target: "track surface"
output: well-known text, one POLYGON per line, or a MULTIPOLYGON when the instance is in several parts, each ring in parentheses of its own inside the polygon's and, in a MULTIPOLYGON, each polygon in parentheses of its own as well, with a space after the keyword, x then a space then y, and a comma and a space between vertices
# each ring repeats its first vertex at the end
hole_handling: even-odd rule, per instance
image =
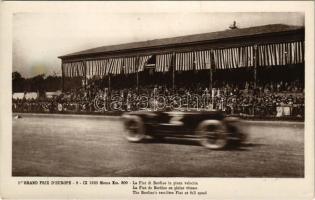
POLYGON ((124 132, 121 121, 99 116, 36 115, 22 114, 23 118, 19 119, 13 119, 13 147, 12 176, 72 176, 81 177, 85 176, 92 177, 133 177, 137 176, 148 177, 304 177, 304 124, 292 122, 242 122, 249 134, 249 140, 244 146, 238 149, 219 151, 211 151, 202 147, 195 141, 188 140, 168 139, 159 142, 148 139, 145 143, 128 143, 124 137, 124 132))

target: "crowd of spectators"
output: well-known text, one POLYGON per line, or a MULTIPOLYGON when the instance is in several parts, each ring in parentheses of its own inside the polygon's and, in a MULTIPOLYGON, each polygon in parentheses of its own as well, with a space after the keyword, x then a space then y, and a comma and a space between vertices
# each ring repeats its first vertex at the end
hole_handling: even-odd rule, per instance
POLYGON ((158 85, 149 85, 136 88, 125 88, 121 89, 115 88, 110 89, 97 83, 98 82, 92 81, 84 87, 73 89, 51 98, 40 96, 36 99, 13 99, 13 112, 62 112, 91 113, 95 112, 102 113, 113 111, 155 110, 179 110, 183 111, 192 110, 221 110, 228 114, 233 115, 271 117, 280 117, 285 116, 304 117, 304 89, 303 82, 297 80, 288 82, 283 81, 273 82, 263 82, 259 83, 255 86, 253 82, 214 82, 212 90, 205 85, 200 84, 180 85, 174 88, 158 85))

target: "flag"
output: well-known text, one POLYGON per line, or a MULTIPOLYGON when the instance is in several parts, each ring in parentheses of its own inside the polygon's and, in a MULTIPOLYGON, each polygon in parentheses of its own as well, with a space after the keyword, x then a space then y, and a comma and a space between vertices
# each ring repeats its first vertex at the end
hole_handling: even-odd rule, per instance
POLYGON ((116 74, 121 74, 122 67, 123 61, 123 59, 121 58, 115 58, 113 61, 113 69, 112 73, 118 75, 116 74))
POLYGON ((205 50, 207 51, 198 51, 194 52, 195 62, 195 69, 198 70, 206 69, 210 69, 211 65, 211 54, 210 50, 205 50))
POLYGON ((167 53, 167 54, 156 55, 156 66, 155 71, 158 72, 165 72, 169 71, 171 64, 172 59, 172 55, 171 53, 167 53))
POLYGON ((194 56, 193 52, 188 52, 184 53, 177 53, 175 54, 176 58, 175 63, 175 70, 178 71, 184 71, 193 70, 194 64, 194 56))
POLYGON ((213 50, 213 54, 214 66, 217 70, 218 68, 219 63, 218 65, 218 59, 217 50, 213 50))
POLYGON ((289 64, 294 64, 303 63, 304 59, 303 51, 304 51, 303 43, 302 41, 298 41, 296 42, 282 43, 272 44, 262 45, 258 46, 259 60, 259 66, 281 66, 289 64))
POLYGON ((140 56, 138 62, 137 71, 139 72, 144 71, 144 68, 148 61, 152 56, 153 55, 149 55, 145 56, 140 56))
POLYGON ((124 73, 127 74, 135 73, 136 71, 136 59, 138 58, 134 57, 126 57, 128 58, 123 58, 124 73))
POLYGON ((296 44, 297 43, 293 42, 291 44, 291 64, 295 64, 296 60, 295 57, 296 57, 295 53, 296 49, 296 44))

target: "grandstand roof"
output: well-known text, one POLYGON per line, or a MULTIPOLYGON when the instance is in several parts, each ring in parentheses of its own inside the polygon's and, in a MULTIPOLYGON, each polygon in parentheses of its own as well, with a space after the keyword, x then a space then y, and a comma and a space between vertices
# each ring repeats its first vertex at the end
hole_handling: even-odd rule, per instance
POLYGON ((151 40, 147 41, 129 43, 99 47, 60 56, 61 59, 69 57, 74 57, 94 54, 115 52, 125 50, 146 49, 144 48, 169 46, 173 45, 194 43, 199 42, 209 41, 213 41, 231 38, 236 38, 263 35, 279 33, 288 32, 301 31, 305 28, 301 26, 293 26, 282 24, 270 24, 268 25, 260 26, 245 28, 234 29, 215 32, 206 33, 191 35, 168 38, 151 40))

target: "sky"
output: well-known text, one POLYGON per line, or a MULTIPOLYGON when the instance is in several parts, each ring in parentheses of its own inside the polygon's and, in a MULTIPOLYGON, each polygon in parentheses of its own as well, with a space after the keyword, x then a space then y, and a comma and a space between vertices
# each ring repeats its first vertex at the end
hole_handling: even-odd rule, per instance
POLYGON ((271 24, 286 24, 291 25, 304 26, 304 14, 293 12, 288 13, 282 12, 273 12, 239 13, 235 12, 225 13, 196 12, 192 13, 120 13, 113 14, 103 13, 94 14, 82 13, 15 13, 13 17, 13 71, 18 71, 24 77, 31 77, 39 74, 54 75, 61 75, 61 62, 58 56, 101 46, 141 41, 179 36, 202 33, 226 30, 236 20, 237 26, 241 28, 271 24))

